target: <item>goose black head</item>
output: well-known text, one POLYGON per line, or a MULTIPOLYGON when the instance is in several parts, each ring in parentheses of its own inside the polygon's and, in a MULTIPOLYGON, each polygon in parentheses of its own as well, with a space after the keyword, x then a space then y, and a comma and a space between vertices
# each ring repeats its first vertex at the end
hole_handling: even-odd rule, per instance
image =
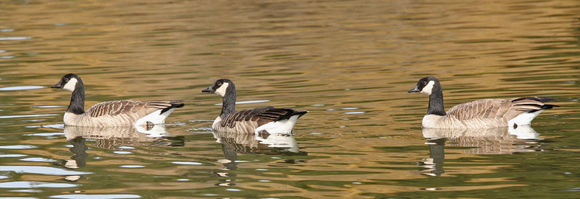
POLYGON ((50 87, 53 88, 61 88, 65 90, 74 91, 76 87, 77 83, 81 81, 77 74, 70 73, 65 75, 64 75, 58 83, 50 87))
POLYGON ((208 87, 208 88, 202 90, 203 93, 214 93, 223 97, 229 92, 231 92, 232 89, 234 89, 234 85, 232 81, 228 79, 218 79, 213 85, 208 87))
POLYGON ((408 93, 417 92, 419 92, 425 94, 430 95, 433 93, 433 89, 439 85, 439 80, 436 78, 432 76, 426 76, 428 77, 424 77, 419 80, 414 88, 409 90, 408 93))

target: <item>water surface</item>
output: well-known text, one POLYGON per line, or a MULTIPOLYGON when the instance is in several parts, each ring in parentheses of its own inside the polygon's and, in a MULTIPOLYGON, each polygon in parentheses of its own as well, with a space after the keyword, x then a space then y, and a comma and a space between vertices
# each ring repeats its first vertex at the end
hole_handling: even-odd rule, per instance
POLYGON ((580 4, 574 0, 516 1, 289 1, 147 1, 34 1, 14 0, 0 3, 0 126, 0 196, 31 198, 335 198, 514 198, 576 198, 579 190, 580 114, 579 110, 580 38, 580 4), (506 130, 467 132, 425 132, 419 126, 427 105, 427 96, 406 93, 424 75, 436 75, 443 84, 446 108, 474 99, 525 96, 551 96, 557 99, 558 108, 544 112, 534 122, 533 128, 516 132, 506 130), (173 113, 163 128, 147 131, 129 128, 96 129, 64 128, 62 116, 70 98, 70 92, 48 88, 69 72, 79 73, 86 86, 86 108, 101 101, 121 99, 147 100, 186 99, 187 106, 173 113), (221 135, 211 131, 211 123, 221 110, 219 96, 202 94, 201 90, 220 78, 233 79, 238 90, 238 110, 269 105, 310 111, 296 124, 294 136, 221 135))

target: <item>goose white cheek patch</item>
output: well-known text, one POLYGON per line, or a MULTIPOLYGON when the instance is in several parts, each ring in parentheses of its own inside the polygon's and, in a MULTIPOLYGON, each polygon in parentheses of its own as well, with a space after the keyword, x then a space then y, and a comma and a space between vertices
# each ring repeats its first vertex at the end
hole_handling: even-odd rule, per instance
POLYGON ((424 87, 423 88, 420 93, 426 94, 429 95, 433 92, 432 91, 434 85, 434 81, 429 81, 429 83, 424 87))
POLYGON ((217 94, 223 97, 225 96, 227 88, 230 85, 227 83, 223 83, 222 86, 221 86, 214 92, 217 94))
POLYGON ((77 79, 75 78, 70 79, 64 86, 63 89, 65 90, 72 91, 70 92, 74 91, 75 88, 77 83, 77 79))

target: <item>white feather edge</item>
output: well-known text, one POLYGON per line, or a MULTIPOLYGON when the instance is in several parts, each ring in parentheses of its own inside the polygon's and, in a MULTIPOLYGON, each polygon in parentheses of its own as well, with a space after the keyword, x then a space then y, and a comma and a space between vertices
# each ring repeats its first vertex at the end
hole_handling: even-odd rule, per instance
POLYGON ((161 113, 162 110, 158 110, 145 116, 141 118, 135 122, 135 127, 146 125, 148 121, 154 124, 163 124, 165 123, 165 119, 176 109, 174 108, 171 109, 167 111, 162 114, 161 113))
POLYGON ((514 124, 521 125, 531 125, 531 121, 540 114, 544 110, 540 110, 532 113, 528 113, 528 112, 520 114, 514 118, 508 121, 508 126, 514 126, 514 124))
POLYGON ((293 115, 295 116, 291 116, 289 119, 283 120, 270 122, 256 128, 255 133, 257 133, 263 130, 264 130, 272 134, 278 133, 283 134, 292 134, 292 130, 296 123, 299 117, 299 115, 293 115))

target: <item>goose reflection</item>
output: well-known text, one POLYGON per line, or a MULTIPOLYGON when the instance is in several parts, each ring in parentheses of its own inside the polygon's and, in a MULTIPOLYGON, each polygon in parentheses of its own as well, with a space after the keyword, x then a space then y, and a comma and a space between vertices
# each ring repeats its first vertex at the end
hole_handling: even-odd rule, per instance
MULTIPOLYGON (((66 139, 73 146, 69 149, 73 154, 70 159, 57 161, 55 164, 70 169, 78 169, 86 166, 86 160, 88 156, 87 151, 88 148, 86 144, 87 140, 96 142, 94 147, 106 149, 115 149, 119 146, 126 146, 149 145, 154 144, 158 145, 177 146, 184 146, 184 136, 171 137, 164 125, 156 125, 151 128, 119 127, 93 127, 71 126, 65 126, 64 131, 66 139)), ((77 181, 81 176, 67 176, 65 179, 69 181, 77 181)))
POLYGON ((222 144, 222 148, 226 159, 228 163, 223 165, 232 170, 234 170, 238 167, 234 164, 237 158, 237 153, 248 154, 286 155, 305 155, 308 153, 299 151, 296 141, 293 134, 265 134, 243 133, 235 133, 220 131, 212 131, 213 135, 217 142, 222 144))
MULTIPOLYGON (((222 179, 218 186, 229 186, 234 185, 235 177, 234 173, 229 172, 229 170, 237 170, 237 157, 238 153, 245 154, 258 154, 275 155, 296 156, 298 155, 303 156, 308 154, 299 150, 298 146, 293 134, 283 134, 285 133, 275 134, 236 133, 221 131, 212 131, 213 134, 216 141, 222 145, 222 149, 224 153, 225 159, 217 160, 225 166, 220 172, 216 172, 216 175, 223 177, 229 177, 226 179, 222 179)), ((295 162, 295 160, 286 160, 286 162, 295 162)))
POLYGON ((114 149, 119 146, 124 145, 132 146, 145 145, 150 145, 153 143, 159 145, 180 146, 184 146, 184 140, 182 136, 176 137, 172 137, 168 132, 164 125, 156 125, 151 128, 118 127, 92 127, 70 126, 66 126, 64 130, 65 136, 69 141, 79 137, 91 140, 96 142, 96 147, 106 149, 114 149))
POLYGON ((423 167, 420 174, 431 176, 439 176, 444 173, 443 165, 445 156, 444 149, 446 144, 452 147, 466 147, 464 153, 473 154, 508 154, 526 152, 534 152, 542 150, 539 141, 539 134, 532 128, 528 125, 524 125, 507 128, 471 129, 442 129, 426 128, 422 129, 423 136, 427 141, 426 143, 429 147, 430 156, 417 164, 423 167))

